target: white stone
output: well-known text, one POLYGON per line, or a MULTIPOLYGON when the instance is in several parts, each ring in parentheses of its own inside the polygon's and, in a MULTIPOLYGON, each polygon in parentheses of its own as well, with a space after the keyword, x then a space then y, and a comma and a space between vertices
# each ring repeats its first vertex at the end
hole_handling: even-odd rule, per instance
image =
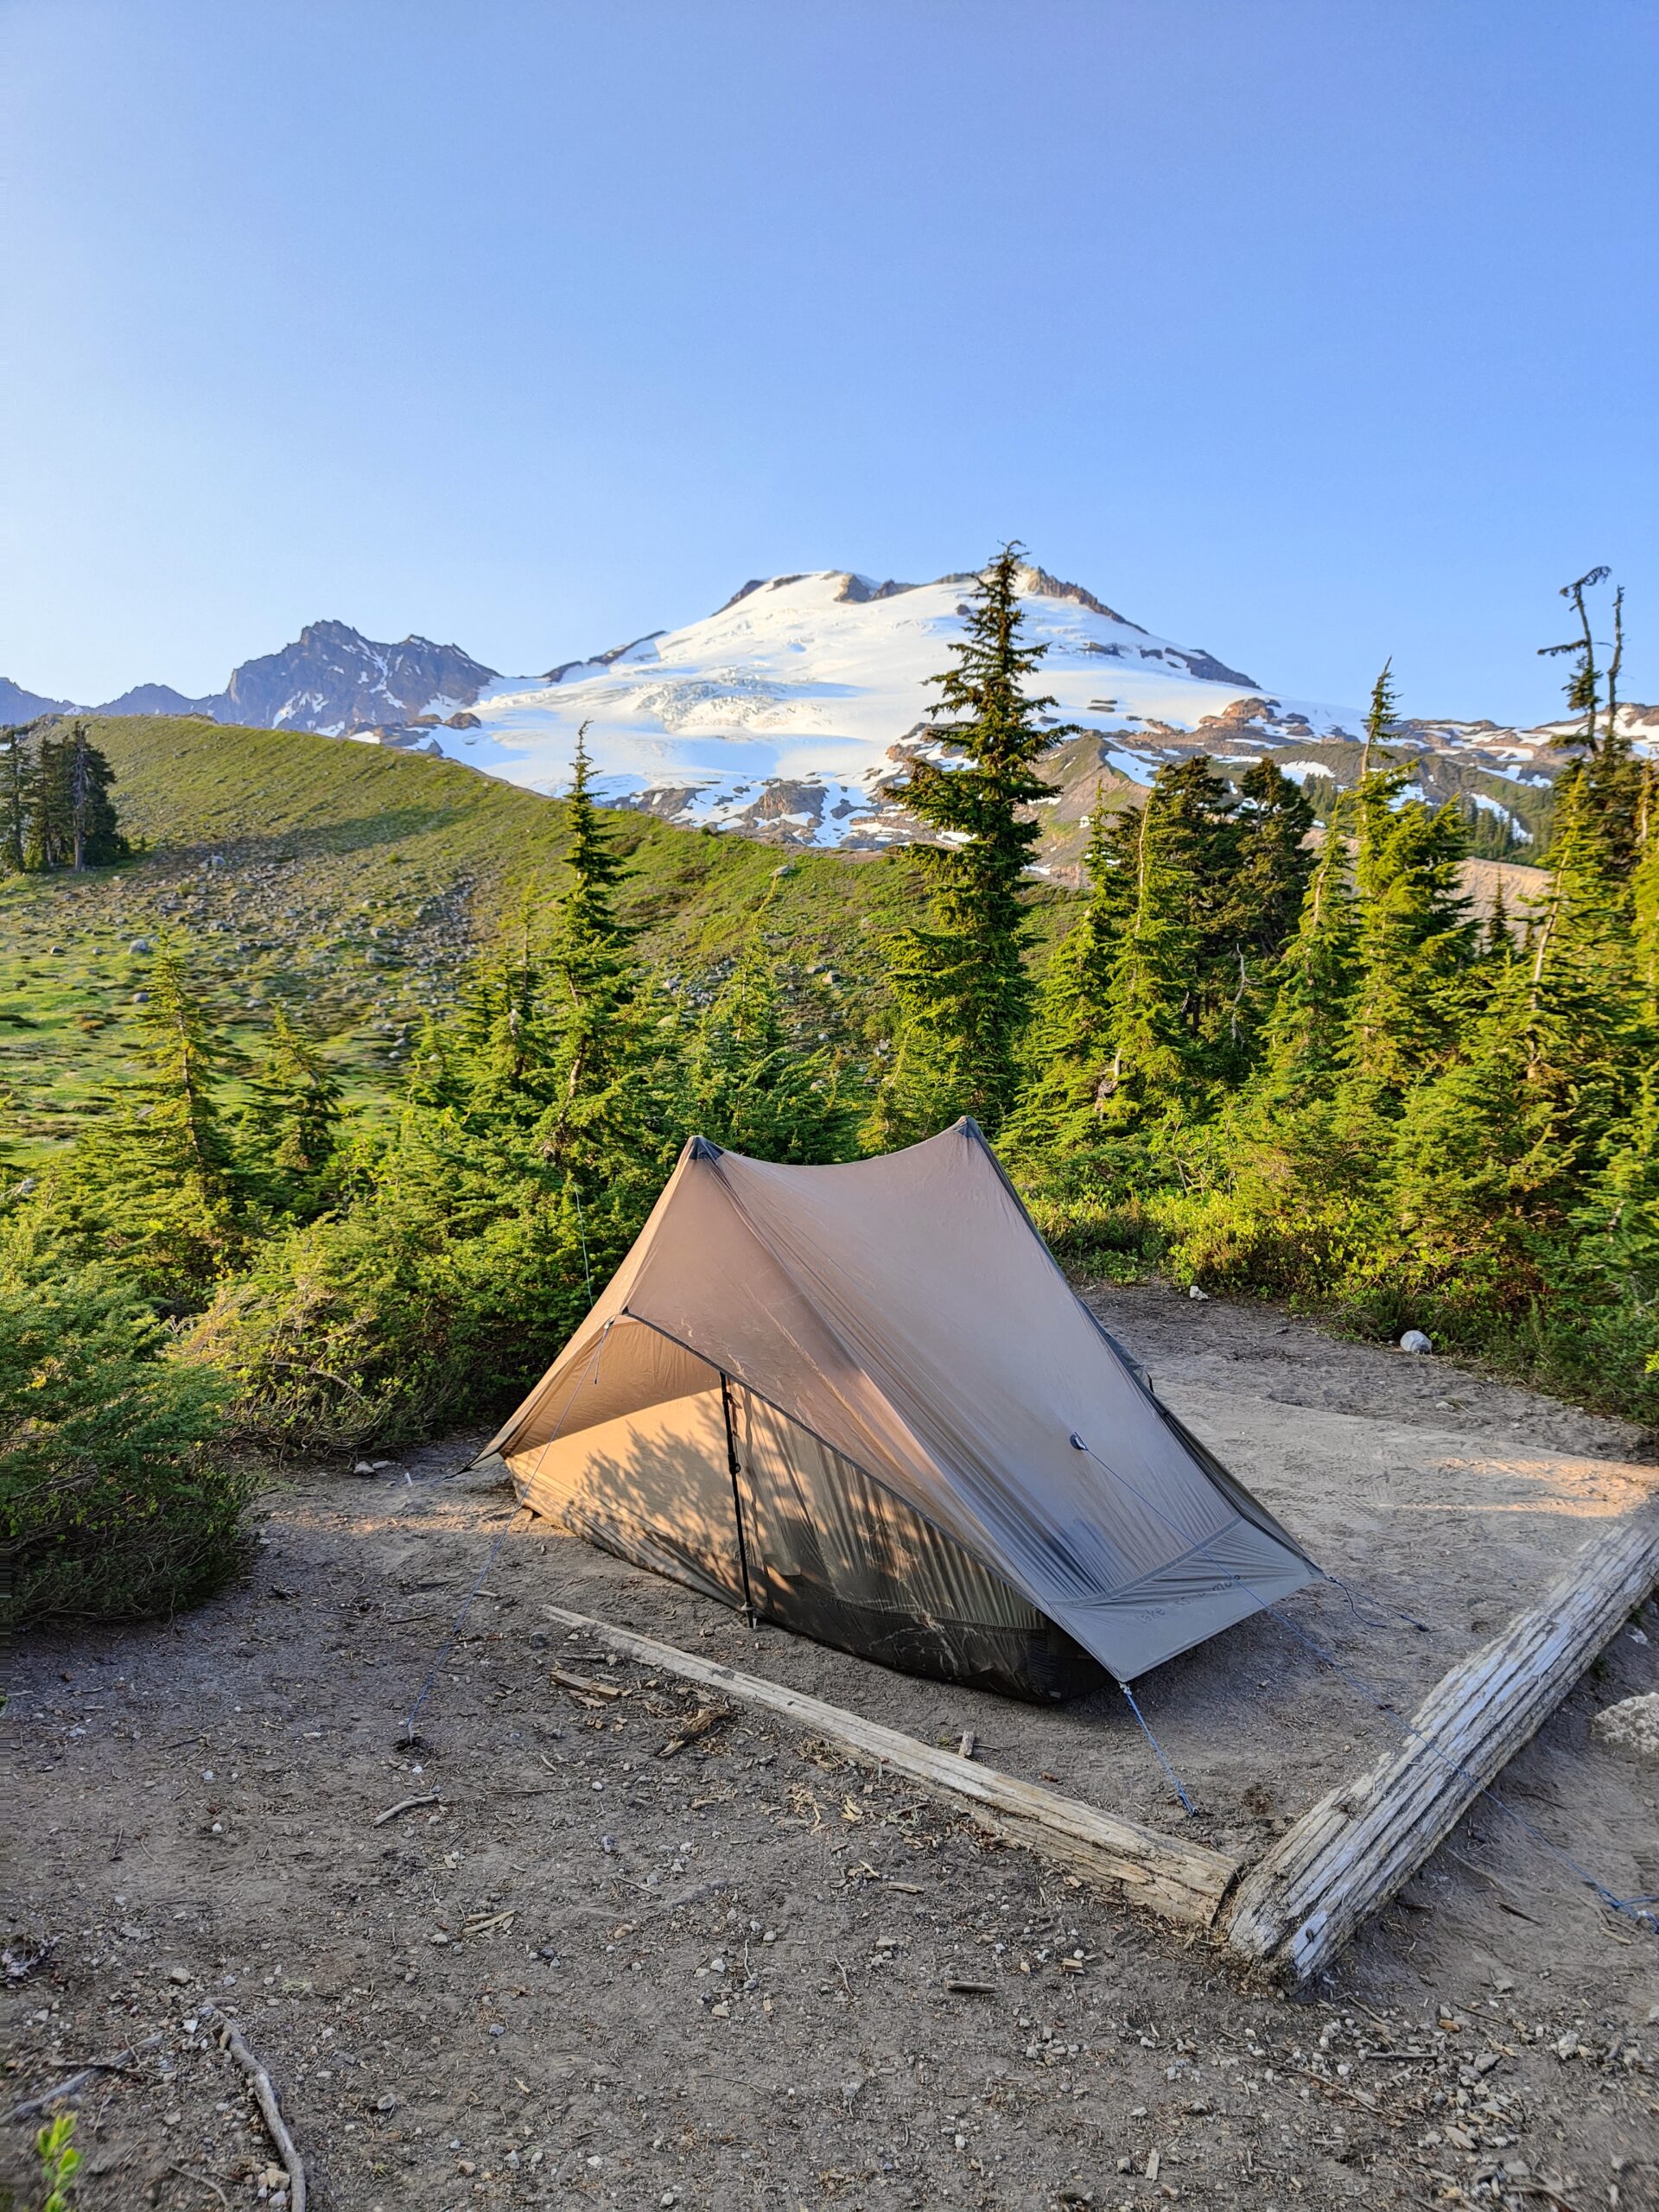
POLYGON ((1592 1732, 1596 1740, 1608 1749, 1623 1753, 1644 1763, 1659 1764, 1659 1693, 1651 1693, 1623 1700, 1603 1710, 1593 1720, 1592 1732))
POLYGON ((1411 1329, 1404 1332, 1399 1341, 1399 1349, 1407 1353, 1421 1355, 1430 1354, 1433 1349, 1430 1338, 1421 1330, 1411 1329))

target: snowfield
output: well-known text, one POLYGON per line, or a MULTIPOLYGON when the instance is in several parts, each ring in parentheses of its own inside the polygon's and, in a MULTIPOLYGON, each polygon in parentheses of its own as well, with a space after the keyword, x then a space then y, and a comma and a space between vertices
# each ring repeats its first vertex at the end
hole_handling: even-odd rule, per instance
MULTIPOLYGON (((497 681, 471 703, 480 728, 430 733, 444 753, 530 788, 553 793, 568 785, 576 731, 584 720, 604 795, 684 822, 753 830, 787 824, 817 844, 877 843, 906 832, 883 804, 880 786, 901 769, 906 750, 928 743, 926 717, 938 694, 927 680, 948 665, 973 577, 963 575, 915 587, 881 585, 849 572, 828 571, 754 582, 709 619, 538 678, 497 681)), ((1165 735, 1189 736, 1245 700, 1257 700, 1280 741, 1357 734, 1356 711, 1271 694, 1205 652, 1154 637, 1077 588, 1029 569, 1024 575, 1027 636, 1049 646, 1041 687, 1056 696, 1052 719, 1110 739, 1104 762, 1138 785, 1151 782, 1165 735)))

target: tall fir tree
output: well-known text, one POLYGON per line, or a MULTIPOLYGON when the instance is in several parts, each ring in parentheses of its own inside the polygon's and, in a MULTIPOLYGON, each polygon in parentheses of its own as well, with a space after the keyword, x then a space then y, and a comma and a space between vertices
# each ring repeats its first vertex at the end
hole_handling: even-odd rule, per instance
POLYGON ((1391 1116, 1412 1084, 1439 1064, 1452 1046, 1467 1003, 1465 985, 1478 943, 1460 879, 1465 848, 1461 817, 1453 804, 1435 809, 1409 792, 1409 770, 1393 766, 1371 771, 1355 792, 1357 927, 1355 987, 1350 1008, 1345 1089, 1352 1104, 1391 1116))
POLYGON ((785 1162, 819 1164, 847 1159, 855 1145, 856 1117, 851 1103, 841 1092, 832 1057, 825 1048, 812 1049, 789 1014, 785 946, 773 942, 770 898, 764 904, 729 973, 702 1015, 690 1045, 686 1077, 690 1123, 696 1131, 748 1156, 785 1162))
POLYGON ((1081 918, 1054 951, 1039 994, 1028 1048, 1028 1075, 1014 1115, 1006 1127, 1007 1141, 1022 1156, 1040 1157, 1084 1147, 1096 1135, 1110 1086, 1107 1079, 1113 1058, 1112 982, 1133 873, 1122 864, 1133 853, 1140 823, 1135 810, 1109 810, 1097 787, 1084 865, 1087 900, 1081 918))
POLYGON ((1386 764, 1387 747, 1398 728, 1398 703, 1396 690, 1392 677, 1391 656, 1376 678, 1365 721, 1365 731, 1357 781, 1363 785, 1371 771, 1386 764))
POLYGON ((22 873, 27 864, 32 766, 26 726, 11 726, 0 732, 0 868, 8 873, 22 873))
POLYGON ((1185 864, 1190 794, 1180 779, 1160 773, 1139 812, 1132 879, 1124 922, 1116 946, 1109 983, 1112 1058, 1103 1082, 1103 1110, 1114 1122, 1186 1114, 1199 1103, 1210 1069, 1210 1055, 1189 1017, 1200 993, 1201 938, 1191 913, 1192 884, 1185 864))
POLYGON ((295 1027, 280 1007, 273 1014, 265 1056, 249 1080, 250 1103, 243 1116, 245 1155, 258 1162, 264 1196, 278 1212, 296 1218, 311 1218, 331 1197, 330 1179, 340 1137, 342 1092, 341 1081, 315 1044, 295 1027))
POLYGON ((953 755, 949 764, 918 758, 893 794, 916 820, 943 840, 918 849, 931 905, 928 920, 900 938, 892 969, 901 1030, 897 1061, 880 1106, 881 1134, 919 1135, 965 1112, 995 1133, 1014 1103, 1033 997, 1026 957, 1031 933, 1023 880, 1040 831, 1031 810, 1052 788, 1036 772, 1039 764, 1071 728, 1046 720, 1053 698, 1026 690, 1047 648, 1024 643, 1019 594, 1020 548, 1011 543, 977 580, 954 667, 931 680, 941 689, 931 733, 953 755))
POLYGON ((1345 795, 1333 805, 1311 871, 1295 930, 1275 970, 1274 1003, 1267 1022, 1263 1081, 1273 1097, 1292 1100, 1329 1096, 1341 1075, 1358 970, 1358 918, 1351 877, 1350 831, 1354 807, 1345 795))

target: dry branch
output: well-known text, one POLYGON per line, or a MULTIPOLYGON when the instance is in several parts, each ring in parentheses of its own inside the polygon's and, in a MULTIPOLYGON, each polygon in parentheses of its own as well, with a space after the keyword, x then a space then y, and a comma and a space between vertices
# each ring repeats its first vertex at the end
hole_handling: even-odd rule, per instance
POLYGON ((7 2115, 8 2122, 16 2123, 46 2113, 53 2105, 74 2097, 97 2074, 125 2071, 140 2051, 155 2046, 163 2039, 161 2032, 149 2036, 112 2059, 92 2061, 43 2094, 17 2105, 7 2115))
POLYGON ((250 2049, 236 2024, 215 2005, 210 2002, 200 2007, 203 2013, 219 2019, 224 2044, 242 2071, 247 2075, 267 2128, 289 2177, 289 2212, 306 2212, 307 2188, 303 2162, 284 2121, 270 2077, 250 2049))
POLYGON ((426 1794, 408 1797, 393 1805, 377 1815, 372 1824, 375 1828, 383 1826, 404 1812, 429 1805, 441 1802, 439 1792, 434 1791, 426 1794))

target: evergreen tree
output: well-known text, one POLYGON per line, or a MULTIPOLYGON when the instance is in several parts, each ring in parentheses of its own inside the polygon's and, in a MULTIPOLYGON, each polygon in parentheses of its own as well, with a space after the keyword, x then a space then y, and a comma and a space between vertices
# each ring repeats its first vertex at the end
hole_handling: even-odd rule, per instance
POLYGON ((949 764, 918 758, 893 794, 918 822, 946 841, 919 849, 931 906, 927 924, 904 933, 893 963, 893 982, 901 1015, 901 1046, 882 1109, 889 1133, 921 1135, 960 1113, 970 1113, 994 1132, 1014 1103, 1033 995, 1025 962, 1030 931, 1022 880, 1040 830, 1031 810, 1052 789, 1036 772, 1038 764, 1071 729, 1045 721, 1054 700, 1024 690, 1047 649, 1021 642, 1018 547, 1010 543, 977 581, 955 667, 932 680, 942 690, 932 733, 954 755, 949 764))
POLYGON ((1643 771, 1637 817, 1636 859, 1630 882, 1631 925, 1633 965, 1643 1020, 1659 1034, 1659 769, 1649 762, 1643 771))
POLYGON ((206 1000, 194 984, 183 946, 168 931, 159 936, 146 979, 147 991, 137 1012, 138 1055, 147 1072, 130 1095, 140 1104, 141 1147, 149 1153, 159 1173, 195 1179, 208 1192, 221 1192, 228 1180, 233 1158, 219 1111, 219 1086, 235 1058, 218 1031, 206 1000))
POLYGON ((181 1311, 189 1308, 241 1246, 244 1190, 221 1109, 221 1085, 238 1062, 191 976, 183 946, 165 931, 158 939, 135 1020, 139 1077, 114 1094, 111 1117, 83 1137, 54 1196, 59 1218, 84 1255, 112 1259, 156 1303, 181 1311))
POLYGON ((1013 1147, 1023 1154, 1039 1156, 1086 1146, 1097 1133, 1109 1086, 1105 1080, 1114 1058, 1111 988, 1132 874, 1123 862, 1133 854, 1141 828, 1136 810, 1109 811, 1097 788, 1084 863, 1088 899, 1082 916, 1052 955, 1038 1001, 1028 1053, 1029 1077, 1006 1134, 1013 1147))
POLYGON ((1200 990, 1200 934, 1192 918, 1192 880, 1185 863, 1191 838, 1190 794, 1179 776, 1160 772, 1139 814, 1133 883, 1124 922, 1116 946, 1110 979, 1112 1059, 1103 1086, 1106 1111, 1117 1122, 1147 1113, 1189 1112, 1198 1102, 1210 1069, 1205 1042, 1188 1019, 1200 990))
POLYGON ((1608 580, 1610 569, 1599 565, 1560 589, 1573 610, 1577 633, 1565 641, 1539 650, 1542 657, 1566 657, 1571 664, 1565 693, 1569 713, 1580 726, 1558 736, 1556 745, 1582 751, 1573 770, 1583 778, 1586 796, 1599 825, 1612 871, 1620 878, 1628 875, 1637 858, 1636 817, 1641 803, 1643 769, 1635 758, 1629 734, 1619 728, 1618 690, 1624 652, 1624 587, 1616 588, 1612 600, 1613 637, 1605 669, 1599 664, 1588 594, 1608 580))
POLYGON ((572 788, 567 801, 569 835, 564 858, 572 880, 559 905, 548 964, 553 980, 551 1014, 558 1036, 551 1080, 552 1104, 543 1120, 543 1139, 550 1158, 572 1160, 583 1142, 603 1141, 601 1125, 626 1118, 628 1079, 636 1077, 637 1103, 644 1103, 651 1042, 645 1033, 667 1020, 632 955, 631 933, 617 917, 616 895, 625 867, 591 794, 591 766, 585 747, 586 721, 578 731, 572 788))
POLYGON ((1241 1081, 1257 1059, 1276 989, 1277 964, 1297 931, 1315 861, 1306 842, 1314 823, 1313 809, 1297 785, 1265 757, 1252 764, 1242 779, 1233 853, 1217 852, 1213 864, 1230 866, 1212 934, 1211 957, 1215 964, 1220 1074, 1230 1083, 1241 1081))
POLYGON ((1371 772, 1386 758, 1386 747, 1398 728, 1397 695, 1391 676, 1391 658, 1385 663, 1376 681, 1367 714, 1358 780, 1362 785, 1371 772))
POLYGON ((1353 804, 1345 798, 1334 806, 1312 869, 1294 934, 1285 950, 1275 974, 1275 999, 1267 1024, 1265 1081, 1275 1097, 1328 1096, 1344 1066, 1353 997, 1358 979, 1358 924, 1349 849, 1353 804))
POLYGON ((1459 880, 1465 847, 1461 818, 1453 804, 1433 810, 1419 798, 1406 797, 1409 771, 1392 766, 1370 772, 1355 793, 1357 894, 1356 978, 1346 1043, 1349 1100, 1371 1110, 1392 1113, 1413 1083, 1440 1062, 1453 1042, 1466 1001, 1465 985, 1477 943, 1459 880))
POLYGON ((553 1093, 558 1039, 549 1002, 545 969, 534 947, 531 912, 527 902, 514 931, 512 946, 486 969, 470 996, 467 1010, 467 1102, 472 1114, 495 1112, 534 1121, 553 1093))
POLYGON ((0 732, 0 870, 22 874, 27 863, 31 770, 25 726, 11 726, 0 732))
POLYGON ((853 1148, 855 1116, 840 1092, 829 1052, 807 1050, 789 1015, 783 961, 767 932, 768 899, 728 977, 702 1014, 692 1044, 687 1075, 690 1125, 715 1141, 752 1157, 810 1165, 847 1159, 853 1148))
POLYGON ((282 1008, 274 1013, 265 1060, 251 1079, 251 1104, 244 1116, 245 1149, 260 1159, 266 1194, 278 1212, 308 1218, 326 1203, 340 1131, 341 1083, 315 1046, 294 1027, 282 1008))

